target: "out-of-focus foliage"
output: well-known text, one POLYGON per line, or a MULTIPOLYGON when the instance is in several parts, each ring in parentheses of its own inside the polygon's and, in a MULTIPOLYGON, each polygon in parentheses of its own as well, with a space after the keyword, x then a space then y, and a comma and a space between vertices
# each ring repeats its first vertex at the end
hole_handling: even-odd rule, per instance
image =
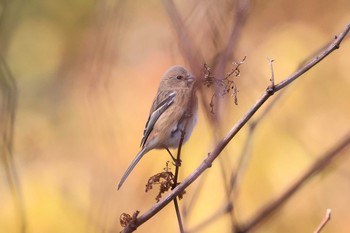
MULTIPOLYGON (((14 141, 13 156, 21 186, 26 219, 27 232, 120 232, 119 215, 124 212, 132 214, 135 210, 146 211, 155 203, 156 192, 144 193, 145 185, 149 177, 162 170, 169 157, 165 151, 153 151, 142 160, 120 191, 115 188, 123 172, 138 151, 143 128, 161 75, 171 65, 184 63, 177 46, 177 39, 161 1, 89 1, 83 0, 63 1, 29 0, 0 1, 0 51, 17 83, 18 99, 14 129, 14 141)), ((320 155, 349 131, 350 117, 349 40, 341 48, 287 89, 284 96, 257 129, 252 149, 252 157, 234 206, 237 219, 243 221, 249 218, 265 203, 277 196, 309 166, 320 155)), ((250 3, 249 14, 233 56, 238 60, 248 56, 237 81, 239 91, 237 107, 232 100, 227 100, 221 124, 224 134, 239 119, 269 85, 270 70, 266 57, 276 60, 274 64, 276 83, 295 71, 299 64, 332 39, 350 19, 350 4, 349 0, 321 1, 268 1, 258 0, 250 3)), ((348 232, 350 215, 349 156, 344 156, 297 193, 285 206, 264 225, 259 226, 257 232, 312 232, 322 219, 327 208, 332 208, 334 216, 326 228, 330 232, 348 232)), ((232 22, 234 5, 230 0, 175 1, 195 42, 202 51, 205 62, 215 62, 215 52, 224 47, 232 22), (218 32, 212 32, 208 19, 217 27, 218 32)), ((189 230, 210 215, 226 201, 219 163, 215 162, 206 175, 204 186, 196 202, 185 218, 185 225, 189 230)), ((198 124, 190 140, 183 149, 181 179, 194 170, 214 145, 212 132, 205 116, 201 111, 198 124)), ((0 232, 20 232, 18 213, 12 202, 12 196, 3 166, 0 170, 0 232)), ((138 232, 179 232, 174 208, 169 206, 140 228, 138 232)), ((244 129, 228 147, 221 156, 227 166, 227 172, 232 170, 246 136, 244 129)), ((229 217, 223 216, 200 232, 231 232, 229 217)), ((187 206, 198 183, 189 188, 180 205, 187 206)))

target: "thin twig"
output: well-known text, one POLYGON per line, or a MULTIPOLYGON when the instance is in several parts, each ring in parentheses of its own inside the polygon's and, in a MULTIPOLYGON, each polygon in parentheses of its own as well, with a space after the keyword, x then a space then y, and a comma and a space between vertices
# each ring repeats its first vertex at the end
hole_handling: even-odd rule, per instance
POLYGON ((291 76, 288 78, 282 81, 275 86, 275 92, 276 92, 290 84, 292 82, 310 69, 315 65, 321 61, 336 49, 339 49, 340 45, 340 44, 348 33, 350 29, 350 24, 348 24, 342 32, 337 36, 335 36, 335 38, 332 43, 323 50, 317 55, 310 60, 311 61, 307 63, 291 76))
POLYGON ((268 58, 269 63, 271 72, 271 76, 270 80, 271 82, 271 86, 274 87, 275 83, 274 75, 273 62, 275 61, 268 58))
MULTIPOLYGON (((255 134, 257 127, 256 127, 270 111, 276 104, 281 98, 285 92, 285 89, 280 91, 276 96, 269 104, 259 116, 255 118, 256 119, 249 124, 249 129, 247 137, 244 145, 239 157, 237 167, 231 175, 229 184, 230 186, 229 194, 230 198, 229 203, 224 205, 233 205, 234 200, 237 199, 240 182, 242 180, 245 171, 248 166, 248 162, 250 161, 250 157, 251 151, 250 149, 253 142, 253 138, 255 134)), ((204 226, 208 224, 205 222, 209 220, 213 221, 217 218, 222 217, 215 212, 211 217, 199 224, 190 231, 193 232, 198 230, 196 229, 200 229, 204 226)), ((232 216, 234 222, 235 220, 234 212, 232 216)))
MULTIPOLYGON (((350 22, 344 29, 336 38, 333 43, 319 54, 303 67, 287 78, 281 82, 277 84, 273 90, 267 89, 252 107, 248 111, 232 128, 227 134, 215 147, 205 160, 196 168, 194 172, 189 175, 185 180, 175 188, 165 197, 161 201, 157 203, 141 216, 137 218, 137 226, 140 226, 156 214, 162 209, 186 188, 190 185, 207 169, 211 167, 212 163, 219 155, 232 139, 249 120, 262 105, 276 92, 282 89, 287 86, 306 72, 330 54, 330 53, 339 48, 340 43, 341 43, 349 31, 350 29, 350 22)), ((124 233, 134 231, 130 227, 126 227, 122 232, 124 233)))
MULTIPOLYGON (((178 181, 178 176, 180 167, 181 155, 181 150, 185 134, 186 133, 185 130, 183 130, 181 134, 181 138, 180 139, 178 148, 177 153, 177 157, 175 163, 175 170, 174 181, 172 189, 176 188, 178 181)), ((175 197, 174 200, 174 205, 177 217, 180 230, 181 233, 184 233, 184 229, 180 211, 178 204, 177 197, 175 197)), ((188 121, 186 121, 184 129, 188 128, 187 127, 187 125, 188 121)))
POLYGON ((331 209, 327 209, 326 214, 324 218, 318 227, 314 232, 315 233, 320 233, 321 231, 330 220, 331 218, 331 214, 332 210, 331 209))
MULTIPOLYGON (((240 182, 242 180, 245 171, 248 166, 248 162, 250 161, 250 157, 251 151, 250 149, 253 142, 253 138, 255 134, 257 127, 261 121, 273 107, 281 98, 285 92, 285 90, 281 90, 258 117, 254 121, 249 124, 249 128, 248 135, 238 160, 238 164, 237 167, 231 175, 229 184, 230 186, 229 191, 229 195, 230 199, 228 204, 233 206, 233 201, 237 198, 240 182)), ((200 223, 195 227, 193 228, 192 232, 196 229, 201 229, 203 225, 207 225, 205 220, 204 222, 200 223)), ((221 216, 216 214, 218 213, 214 213, 211 217, 207 218, 213 221, 221 216)), ((234 213, 232 213, 232 218, 234 222, 235 220, 234 213)))
MULTIPOLYGON (((180 170, 181 162, 181 151, 185 136, 187 127, 189 122, 187 118, 193 114, 192 110, 194 106, 193 107, 193 102, 191 101, 186 111, 183 119, 184 123, 184 127, 181 132, 181 135, 177 151, 177 155, 175 163, 175 169, 174 182, 171 190, 175 189, 178 184, 179 168, 180 170)), ((175 197, 174 200, 174 204, 177 217, 180 230, 181 233, 184 233, 183 221, 182 221, 180 209, 178 204, 177 197, 175 197)), ((195 92, 193 92, 191 98, 196 98, 195 96, 195 92)), ((183 194, 182 192, 181 197, 183 194)))
MULTIPOLYGON (((236 4, 236 9, 232 22, 233 25, 226 45, 223 49, 218 58, 217 64, 214 71, 214 76, 219 78, 224 76, 225 70, 229 61, 231 61, 234 56, 233 52, 235 47, 241 34, 242 29, 247 19, 250 5, 250 0, 239 0, 235 2, 236 4)), ((219 110, 217 116, 214 117, 215 121, 218 121, 220 119, 218 117, 222 109, 220 106, 222 106, 218 98, 216 98, 214 103, 217 109, 219 110)), ((219 93, 220 86, 215 86, 215 92, 219 93)), ((213 126, 216 127, 217 124, 213 126)))
MULTIPOLYGON (((231 190, 231 195, 235 194, 235 196, 237 196, 237 192, 240 180, 243 175, 244 171, 248 165, 248 161, 250 160, 250 156, 251 150, 250 150, 255 132, 256 131, 256 127, 266 116, 281 98, 283 96, 284 90, 280 91, 276 96, 268 105, 259 116, 256 117, 249 125, 249 129, 247 138, 243 147, 243 149, 239 157, 238 164, 238 165, 235 171, 232 175, 230 181, 231 187, 230 192, 231 190)), ((271 86, 274 86, 274 75, 273 66, 272 64, 273 60, 268 59, 269 61, 271 72, 271 86)))
POLYGON ((180 211, 177 199, 177 198, 177 197, 173 199, 175 200, 173 200, 176 213, 178 221, 179 228, 181 233, 184 233, 185 232, 184 229, 183 225, 180 211))
MULTIPOLYGON (((177 152, 177 155, 175 163, 175 168, 174 183, 172 189, 174 189, 177 185, 178 181, 178 177, 181 160, 181 151, 184 138, 184 136, 186 132, 183 129, 181 136, 180 141, 179 139, 179 144, 177 152)), ((184 128, 185 130, 187 126, 187 122, 186 121, 185 128, 184 128)))

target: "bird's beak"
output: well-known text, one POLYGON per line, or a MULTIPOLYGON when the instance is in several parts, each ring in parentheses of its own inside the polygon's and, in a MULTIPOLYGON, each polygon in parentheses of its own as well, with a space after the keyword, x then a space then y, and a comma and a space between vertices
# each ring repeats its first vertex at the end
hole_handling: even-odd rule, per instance
POLYGON ((194 76, 190 75, 188 77, 188 82, 190 83, 194 82, 196 78, 194 76))

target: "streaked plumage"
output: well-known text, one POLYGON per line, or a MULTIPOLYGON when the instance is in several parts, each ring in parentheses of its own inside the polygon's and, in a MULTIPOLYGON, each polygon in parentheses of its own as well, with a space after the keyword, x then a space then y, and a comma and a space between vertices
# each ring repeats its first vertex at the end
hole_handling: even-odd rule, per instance
POLYGON ((127 169, 120 181, 118 187, 119 190, 120 188, 133 169, 143 156, 144 154, 153 149, 177 148, 182 134, 182 130, 185 130, 184 144, 188 140, 197 121, 197 113, 198 103, 194 88, 194 77, 184 68, 178 65, 172 67, 166 71, 161 80, 156 97, 154 99, 144 131, 141 143, 141 150, 136 156, 127 169))

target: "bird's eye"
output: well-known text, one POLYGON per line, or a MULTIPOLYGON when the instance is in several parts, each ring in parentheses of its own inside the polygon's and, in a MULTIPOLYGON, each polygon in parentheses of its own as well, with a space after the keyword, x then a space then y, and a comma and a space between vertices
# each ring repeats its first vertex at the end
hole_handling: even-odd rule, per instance
POLYGON ((183 79, 183 76, 181 75, 179 75, 175 77, 179 80, 183 79))

